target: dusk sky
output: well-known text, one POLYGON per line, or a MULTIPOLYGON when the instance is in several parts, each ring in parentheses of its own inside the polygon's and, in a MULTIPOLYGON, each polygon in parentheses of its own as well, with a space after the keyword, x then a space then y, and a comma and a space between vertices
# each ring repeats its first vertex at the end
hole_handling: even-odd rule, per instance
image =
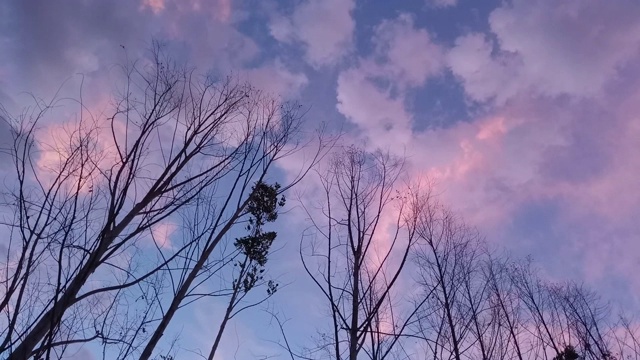
MULTIPOLYGON (((9 112, 17 113, 32 101, 30 95, 50 100, 60 88, 59 96, 78 97, 81 82, 85 105, 97 114, 108 103, 115 65, 144 55, 153 39, 164 41, 171 56, 218 75, 233 74, 268 92, 300 103, 309 108, 304 120, 310 129, 324 121, 332 131, 344 131, 341 142, 407 157, 406 177, 432 181, 440 199, 480 232, 489 244, 519 257, 531 255, 547 279, 582 281, 628 309, 640 309, 640 36, 640 2, 633 0, 136 0, 71 0, 59 1, 11 0, 0 2, 0 101, 9 112)), ((314 172, 288 196, 289 212, 278 220, 278 250, 269 261, 269 272, 288 285, 272 298, 270 306, 290 319, 286 328, 297 343, 314 334, 314 323, 323 316, 317 294, 302 270, 298 254, 300 231, 307 226, 295 203, 314 191, 314 172)), ((279 354, 278 336, 267 315, 256 311, 233 320, 220 359, 252 359, 259 354, 279 354)), ((186 325, 172 324, 172 331, 180 332, 184 348, 193 349, 208 342, 218 323, 206 321, 206 316, 222 309, 214 301, 201 301, 179 314, 186 325)), ((297 163, 279 163, 284 178, 297 170, 297 163)), ((0 144, 9 140, 8 128, 0 121, 0 144)), ((93 352, 90 345, 75 355, 78 360, 93 352)), ((55 122, 48 135, 55 138, 55 122)), ((165 229, 171 242, 171 224, 165 229)))

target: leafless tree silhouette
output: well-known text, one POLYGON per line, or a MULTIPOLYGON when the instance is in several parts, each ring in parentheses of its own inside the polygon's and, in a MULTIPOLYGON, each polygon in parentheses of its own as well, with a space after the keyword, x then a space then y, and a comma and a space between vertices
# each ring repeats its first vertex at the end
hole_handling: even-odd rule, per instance
POLYGON ((16 180, 3 195, 3 205, 11 211, 4 214, 2 225, 7 234, 5 258, 2 264, 0 310, 3 315, 0 333, 0 353, 8 354, 7 360, 61 356, 68 345, 90 341, 119 346, 118 358, 130 357, 145 343, 141 358, 149 358, 176 311, 196 294, 200 280, 231 262, 224 258, 215 259, 211 256, 234 226, 251 218, 251 205, 263 186, 274 189, 276 198, 296 183, 321 157, 326 144, 320 135, 318 150, 301 167, 299 176, 283 186, 267 183, 274 164, 300 149, 302 112, 299 105, 280 101, 232 78, 215 81, 173 61, 157 43, 153 45, 151 56, 121 67, 124 81, 114 96, 107 116, 93 116, 80 97, 78 118, 64 127, 64 139, 43 140, 42 134, 47 117, 63 103, 59 100, 49 103, 37 102, 18 116, 2 115, 12 126, 13 142, 6 152, 11 158, 16 180), (173 243, 157 230, 168 224, 183 224, 181 240, 173 243), (164 291, 170 286, 173 290, 170 295, 164 291))

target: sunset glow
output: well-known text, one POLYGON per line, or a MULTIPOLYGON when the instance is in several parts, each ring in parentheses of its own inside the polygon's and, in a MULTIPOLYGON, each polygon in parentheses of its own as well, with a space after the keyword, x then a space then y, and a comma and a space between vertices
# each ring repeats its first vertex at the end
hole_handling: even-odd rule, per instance
MULTIPOLYGON (((137 281, 136 271, 153 267, 149 259, 167 261, 154 283, 139 291, 175 293, 186 277, 182 270, 198 263, 182 254, 174 256, 187 241, 179 237, 197 229, 222 229, 228 218, 238 222, 221 236, 201 237, 194 253, 219 240, 220 245, 201 266, 212 273, 199 274, 186 298, 194 307, 178 313, 160 343, 163 350, 177 350, 175 360, 208 353, 219 323, 205 317, 225 315, 227 298, 249 267, 237 259, 247 256, 237 241, 260 231, 277 231, 264 276, 257 270, 257 281, 278 278, 278 293, 254 309, 261 314, 232 317, 215 358, 247 360, 263 356, 287 359, 273 314, 280 313, 294 343, 321 342, 331 332, 317 325, 329 318, 322 291, 309 279, 299 257, 307 255, 320 280, 342 275, 354 264, 323 263, 329 256, 314 220, 328 214, 326 182, 331 157, 353 145, 369 153, 383 152, 404 161, 393 195, 411 192, 411 184, 420 184, 469 229, 477 230, 486 247, 519 258, 532 257, 544 280, 581 283, 629 312, 640 314, 640 92, 640 2, 633 0, 410 0, 402 1, 322 0, 251 1, 243 0, 81 0, 55 1, 10 0, 0 4, 0 149, 0 180, 8 190, 16 184, 14 140, 21 137, 20 126, 35 123, 38 108, 53 104, 34 129, 32 176, 22 180, 41 190, 54 183, 57 172, 66 165, 66 188, 77 186, 81 207, 101 209, 133 207, 149 191, 171 157, 188 158, 178 147, 193 130, 188 123, 218 104, 197 101, 206 98, 193 84, 221 83, 228 77, 253 86, 223 120, 229 122, 204 142, 202 153, 165 184, 167 192, 139 209, 139 217, 126 218, 127 231, 117 235, 98 259, 132 259, 128 264, 106 262, 98 276, 112 276, 125 283, 137 281), (254 97, 271 102, 274 119, 286 113, 280 102, 294 104, 301 123, 260 181, 292 187, 276 220, 260 224, 247 209, 234 214, 230 208, 245 201, 242 194, 225 199, 227 189, 252 189, 258 177, 236 180, 224 176, 249 173, 250 161, 233 163, 244 152, 265 151, 284 122, 265 130, 256 125, 254 147, 241 148, 251 132, 245 118, 265 116, 251 107, 254 97), (237 151, 210 181, 208 191, 196 196, 180 188, 182 179, 209 168, 233 151, 237 151), (134 128, 159 116, 136 160, 125 165, 119 152, 136 146, 134 128), (187 103, 160 116, 147 91, 170 88, 167 104, 187 103), (185 207, 163 218, 151 208, 164 206, 170 196, 185 200, 185 207), (110 188, 119 165, 138 176, 131 184, 110 188), (171 71, 173 65, 183 76, 153 83, 145 80, 171 71), (151 49, 156 45, 173 60, 154 63, 151 49), (126 194, 111 202, 109 196, 128 186, 126 194), (154 222, 148 229, 133 229, 146 221, 154 222), (71 154, 82 143, 87 153, 71 154)), ((73 278, 92 247, 126 217, 87 216, 83 225, 100 235, 85 239, 80 226, 62 226, 60 232, 85 245, 68 245, 63 235, 51 234, 52 249, 31 239, 44 254, 35 263, 45 267, 71 248, 85 255, 70 256, 68 272, 38 274, 33 287, 73 278)), ((399 197, 380 214, 366 269, 394 269, 400 258, 392 243, 403 203, 399 197)), ((383 338, 398 327, 389 320, 403 317, 419 273, 412 264, 392 292, 394 304, 380 310, 383 338)), ((147 321, 144 335, 167 308, 146 315, 133 309, 150 297, 126 298, 112 308, 127 321, 147 321)), ((94 339, 62 355, 64 359, 100 359, 100 344, 94 339)), ((13 272, 21 255, 14 244, 0 239, 0 267, 13 272)), ((35 222, 31 208, 7 217, 25 226, 35 222)), ((49 201, 61 222, 73 202, 49 201)), ((16 205, 21 197, 2 193, 2 206, 16 205)), ((19 227, 5 225, 0 237, 17 236, 19 227)), ((343 212, 322 224, 341 227, 343 212)), ((71 337, 74 327, 63 322, 59 331, 71 337)), ((2 272, 0 280, 5 288, 12 278, 2 272)), ((89 301, 76 305, 79 312, 91 308, 89 301)), ((422 351, 407 345, 406 353, 422 351)), ((89 291, 84 286, 74 300, 89 291)), ((35 323, 34 317, 15 322, 35 323)), ((45 298, 37 306, 50 306, 45 298)))

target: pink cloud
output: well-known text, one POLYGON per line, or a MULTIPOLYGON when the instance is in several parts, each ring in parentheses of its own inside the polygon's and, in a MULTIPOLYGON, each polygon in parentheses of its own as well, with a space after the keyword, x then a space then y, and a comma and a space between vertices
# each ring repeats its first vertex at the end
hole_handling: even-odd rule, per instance
POLYGON ((35 138, 37 145, 37 174, 43 183, 52 182, 67 161, 73 157, 73 162, 65 167, 64 174, 70 176, 66 181, 67 186, 75 187, 81 184, 80 191, 87 192, 104 180, 98 171, 110 168, 119 160, 113 137, 114 133, 120 139, 125 138, 126 130, 123 124, 115 119, 112 133, 109 120, 100 116, 102 112, 108 105, 109 100, 106 96, 100 99, 88 100, 80 110, 81 114, 75 113, 77 104, 73 103, 63 105, 59 103, 55 105, 61 106, 59 111, 52 109, 41 119, 40 126, 35 133, 35 138), (77 148, 81 142, 87 144, 85 149, 81 153, 77 153, 77 148), (92 161, 87 161, 87 157, 91 157, 92 161))
POLYGON ((517 74, 516 67, 517 59, 509 54, 504 54, 492 56, 493 46, 483 34, 470 34, 457 39, 455 46, 447 53, 447 62, 452 72, 461 79, 468 96, 477 101, 485 101, 495 98, 497 104, 501 104, 519 90, 519 83, 510 80, 517 74))
POLYGON ((220 21, 225 22, 225 23, 230 21, 231 20, 232 12, 232 0, 216 0, 217 10, 214 15, 220 21))
POLYGON ((503 117, 496 117, 486 121, 485 123, 481 124, 476 137, 479 140, 488 140, 500 138, 502 136, 507 132, 506 124, 506 119, 503 117))
POLYGON ((312 65, 316 67, 335 64, 343 58, 351 49, 355 27, 355 22, 351 14, 355 6, 355 0, 307 0, 297 6, 290 16, 276 14, 269 25, 271 34, 276 40, 286 43, 300 42, 304 45, 307 61, 312 65))
MULTIPOLYGON (((640 136, 637 114, 638 106, 626 107, 613 100, 604 104, 618 109, 608 120, 613 130, 608 132, 585 123, 579 108, 581 104, 555 106, 547 101, 520 99, 518 103, 496 111, 494 116, 449 128, 415 135, 415 139, 409 148, 413 150, 412 162, 416 176, 426 176, 433 179, 445 202, 461 213, 469 223, 480 227, 490 240, 502 239, 509 242, 503 245, 518 247, 525 240, 503 232, 509 227, 519 209, 533 202, 552 200, 560 205, 555 221, 570 235, 555 247, 576 257, 588 281, 598 281, 613 273, 630 279, 640 259, 632 238, 638 229, 636 218, 640 212, 640 190, 637 185, 637 177, 640 170, 637 140, 640 136), (558 177, 557 172, 575 173, 579 171, 575 156, 559 157, 565 149, 577 148, 576 156, 582 156, 589 146, 598 146, 596 152, 610 154, 602 171, 590 172, 580 179, 558 177), (585 128, 587 132, 603 142, 599 145, 577 142, 566 129, 585 128), (543 172, 546 164, 553 161, 561 161, 553 173, 543 172)), ((640 293, 640 282, 634 281, 634 291, 640 293)), ((539 229, 551 233, 553 229, 539 229)))
POLYGON ((91 49, 72 47, 64 50, 65 56, 78 72, 85 74, 92 73, 96 71, 100 70, 101 66, 100 60, 95 52, 91 49))
POLYGON ((531 179, 526 175, 534 173, 529 162, 524 164, 517 161, 523 151, 511 148, 511 138, 521 125, 516 121, 511 121, 504 115, 497 115, 479 119, 472 123, 462 123, 457 126, 446 129, 438 129, 416 134, 408 147, 412 174, 416 179, 425 178, 434 182, 435 192, 440 194, 441 200, 459 212, 470 224, 477 225, 481 224, 488 229, 501 223, 509 212, 514 202, 511 191, 531 179))
POLYGON ((602 2, 573 0, 559 4, 555 1, 548 0, 528 1, 519 0, 497 9, 490 16, 491 29, 498 37, 500 48, 504 51, 517 54, 522 60, 521 76, 528 82, 535 85, 541 92, 551 94, 565 93, 584 95, 597 94, 608 79, 615 75, 616 68, 629 60, 638 53, 638 44, 640 40, 640 25, 637 20, 640 15, 640 9, 629 2, 607 3, 602 2))
POLYGON ((341 73, 338 79, 337 96, 337 109, 349 120, 360 127, 364 132, 362 137, 368 140, 374 148, 394 148, 399 143, 408 143, 411 138, 411 116, 406 110, 402 99, 392 98, 389 91, 381 89, 367 78, 366 71, 359 69, 353 69, 341 73))
POLYGON ((153 226, 151 230, 151 235, 154 242, 162 249, 168 250, 173 248, 171 237, 173 233, 177 230, 177 225, 170 221, 164 221, 153 226))
POLYGON ((304 73, 292 73, 281 61, 277 60, 270 64, 266 64, 258 68, 242 70, 240 72, 240 78, 247 81, 257 88, 266 92, 274 96, 280 96, 286 99, 297 97, 302 89, 307 85, 308 79, 304 73))
POLYGON ((165 1, 163 0, 142 0, 141 9, 149 9, 155 14, 157 14, 165 9, 165 1))
MULTIPOLYGON (((385 147, 395 142, 404 144, 409 156, 413 177, 433 179, 443 200, 463 215, 470 224, 479 226, 490 240, 503 239, 512 242, 507 246, 516 246, 524 240, 501 235, 509 225, 518 209, 532 202, 548 199, 561 202, 558 223, 581 230, 556 247, 581 258, 581 268, 589 281, 596 282, 613 272, 619 276, 631 276, 640 259, 632 249, 629 236, 637 226, 633 219, 640 214, 640 190, 637 186, 637 177, 640 170, 637 140, 640 136, 638 113, 639 93, 626 91, 640 83, 636 75, 626 76, 627 86, 591 101, 559 100, 543 97, 531 89, 520 89, 507 95, 502 93, 504 104, 489 111, 489 115, 444 129, 433 129, 423 132, 410 130, 415 115, 406 110, 402 102, 387 96, 373 85, 368 90, 366 77, 343 73, 338 84, 339 109, 371 136, 370 145, 385 147), (406 131, 400 134, 380 131, 383 127, 376 119, 385 118, 384 114, 406 131), (598 165, 592 153, 602 157, 602 165, 598 165), (369 93, 370 89, 378 90, 377 97, 369 93), (581 170, 582 161, 589 166, 581 170)), ((634 282, 634 290, 640 292, 640 283, 634 282)), ((469 84, 465 83, 465 89, 470 92, 469 84)), ((360 69, 353 74, 363 74, 360 69)))
MULTIPOLYGON (((459 38, 447 55, 448 65, 461 81, 468 96, 477 101, 495 100, 493 114, 501 121, 482 125, 475 140, 502 139, 497 151, 477 146, 477 142, 469 140, 467 151, 461 147, 454 163, 462 164, 469 151, 477 152, 473 161, 476 169, 465 176, 476 184, 477 197, 490 195, 491 184, 500 184, 511 196, 503 203, 484 203, 484 209, 494 208, 504 219, 510 212, 499 210, 509 203, 516 205, 536 197, 553 197, 565 199, 569 212, 595 212, 611 220, 625 218, 638 209, 640 198, 630 185, 637 174, 634 153, 637 149, 632 139, 637 137, 636 122, 630 114, 637 113, 627 93, 611 87, 620 77, 619 71, 637 55, 640 47, 640 26, 637 19, 639 8, 620 4, 606 6, 596 1, 571 1, 560 4, 552 1, 515 1, 494 11, 490 17, 490 25, 498 43, 493 43, 487 35, 471 34, 459 38), (562 94, 595 99, 588 110, 578 101, 560 102, 544 97, 562 94), (605 88, 616 94, 604 96, 605 88), (571 175, 559 177, 560 171, 571 175), (589 166, 580 170, 581 162, 589 166), (600 174, 598 167, 607 167, 600 174), (614 112, 599 109, 619 109, 614 112), (484 163, 478 159, 492 159, 484 163), (576 178, 579 170, 584 174, 576 178)), ((461 125, 450 131, 463 133, 461 125)), ((466 193, 459 198, 461 203, 470 194, 466 193)))
MULTIPOLYGON (((640 249, 630 242, 639 229, 636 220, 640 213, 640 188, 636 185, 640 167, 637 140, 640 136, 638 113, 640 74, 631 64, 638 59, 640 44, 637 22, 639 7, 611 6, 589 1, 559 3, 548 1, 515 1, 494 11, 490 18, 491 34, 468 34, 457 39, 454 47, 444 53, 448 66, 461 82, 468 97, 477 101, 490 101, 483 116, 445 128, 415 131, 412 123, 420 118, 406 107, 405 92, 438 72, 416 67, 410 56, 395 56, 415 47, 429 48, 424 40, 413 45, 395 45, 393 33, 404 39, 429 39, 423 35, 409 36, 402 31, 413 28, 409 17, 376 28, 385 35, 376 34, 374 58, 360 59, 357 65, 339 74, 337 89, 338 110, 359 129, 352 137, 366 140, 369 147, 388 149, 409 156, 412 177, 433 179, 443 200, 494 241, 508 241, 505 245, 517 248, 527 241, 552 241, 540 238, 557 230, 541 229, 543 235, 522 239, 508 232, 516 214, 531 203, 553 201, 558 208, 555 220, 566 236, 555 248, 575 257, 575 262, 590 282, 613 275, 630 278, 639 261, 640 249)), ((640 294, 640 282, 634 282, 634 291, 640 294)), ((437 65, 437 51, 431 51, 432 58, 437 65)))
POLYGON ((337 89, 337 108, 343 115, 363 131, 362 138, 367 140, 373 148, 392 149, 401 153, 404 149, 399 149, 398 144, 410 144, 412 135, 412 114, 405 108, 405 98, 407 90, 424 85, 428 78, 440 73, 442 66, 442 49, 432 42, 430 36, 426 30, 415 27, 411 16, 404 14, 392 20, 386 20, 376 27, 372 41, 375 46, 375 53, 369 58, 359 59, 358 65, 339 73, 337 89), (389 83, 389 86, 380 86, 378 80, 389 83))
POLYGON ((426 30, 415 27, 413 17, 408 14, 402 14, 395 19, 382 21, 376 28, 373 40, 376 47, 376 55, 384 60, 381 71, 386 72, 385 76, 397 82, 406 84, 410 86, 421 86, 429 76, 439 73, 442 67, 443 57, 441 48, 432 42, 431 37, 426 30))
POLYGON ((629 2, 609 3, 573 0, 559 4, 555 1, 545 0, 528 1, 516 0, 493 11, 489 19, 491 30, 497 39, 495 43, 481 34, 470 34, 459 38, 448 56, 450 69, 463 81, 468 95, 475 100, 484 101, 495 97, 498 104, 521 91, 533 91, 540 94, 553 96, 565 94, 581 96, 595 96, 602 93, 603 86, 615 76, 617 69, 627 63, 638 54, 638 45, 640 41, 640 25, 637 21, 640 10, 629 2))

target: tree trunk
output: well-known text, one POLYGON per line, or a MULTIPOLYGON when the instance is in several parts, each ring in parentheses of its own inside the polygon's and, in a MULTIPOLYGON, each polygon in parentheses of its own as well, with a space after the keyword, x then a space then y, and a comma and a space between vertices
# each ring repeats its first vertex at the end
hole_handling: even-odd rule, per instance
POLYGON ((203 266, 213 251, 224 236, 234 224, 249 201, 249 196, 245 201, 236 211, 206 250, 201 255, 198 261, 185 280, 172 300, 171 304, 142 353, 139 360, 149 360, 154 350, 179 307, 203 266))
POLYGON ((73 305, 74 300, 90 276, 96 269, 102 256, 107 252, 108 248, 136 216, 152 199, 142 199, 147 201, 139 204, 133 208, 113 230, 108 232, 100 243, 100 246, 90 255, 89 259, 71 282, 67 289, 61 296, 59 301, 49 310, 45 313, 29 332, 24 339, 7 358, 7 360, 25 360, 29 358, 37 345, 44 337, 51 328, 51 323, 57 323, 61 319, 68 308, 73 305))
POLYGON ((218 347, 227 324, 230 318, 231 313, 233 309, 234 303, 236 299, 238 288, 234 293, 232 298, 226 310, 225 315, 221 324, 215 340, 209 355, 208 360, 213 360, 218 347))

